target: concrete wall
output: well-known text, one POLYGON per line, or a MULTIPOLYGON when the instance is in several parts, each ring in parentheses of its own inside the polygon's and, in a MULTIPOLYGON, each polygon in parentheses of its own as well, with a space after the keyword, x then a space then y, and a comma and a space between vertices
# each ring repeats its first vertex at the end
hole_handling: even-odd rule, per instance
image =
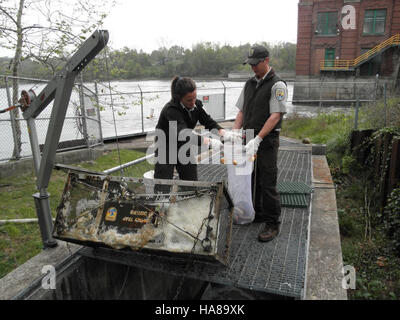
POLYGON ((343 78, 326 77, 322 78, 318 77, 298 76, 294 84, 293 101, 295 103, 314 103, 318 104, 320 100, 327 103, 333 103, 344 104, 353 103, 358 98, 361 100, 375 100, 375 98, 379 99, 383 97, 384 85, 386 83, 388 95, 392 92, 393 88, 394 79, 390 78, 379 78, 377 82, 376 77, 341 77, 343 78))

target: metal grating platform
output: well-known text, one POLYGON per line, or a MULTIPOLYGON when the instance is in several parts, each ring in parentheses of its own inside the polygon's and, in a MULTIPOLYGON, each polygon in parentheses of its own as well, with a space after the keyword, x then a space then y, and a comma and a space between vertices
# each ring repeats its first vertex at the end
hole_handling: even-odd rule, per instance
POLYGON ((309 202, 305 194, 289 194, 281 193, 280 196, 281 205, 282 207, 299 208, 304 208, 308 207, 309 202))
POLYGON ((309 206, 310 195, 313 190, 310 186, 302 182, 296 182, 287 181, 283 182, 277 182, 277 189, 280 194, 281 205, 282 207, 301 208, 305 208, 309 206))
POLYGON ((306 184, 302 182, 290 182, 287 181, 283 182, 278 182, 277 185, 278 192, 283 193, 295 194, 299 193, 304 194, 309 194, 312 192, 312 188, 306 184))
MULTIPOLYGON (((187 277, 222 284, 299 299, 303 298, 306 260, 308 247, 308 231, 310 208, 291 208, 283 207, 281 217, 281 235, 269 243, 258 242, 257 235, 264 225, 255 223, 245 226, 233 225, 229 262, 227 267, 200 261, 188 261, 174 257, 150 255, 139 252, 122 251, 100 248, 96 249, 90 248, 83 248, 80 254, 113 262, 117 262, 176 275, 183 275, 187 277)), ((301 182, 311 186, 311 150, 298 150, 294 151, 280 150, 278 156, 278 182, 286 181, 301 182)), ((220 181, 226 177, 226 168, 221 165, 210 165, 198 164, 199 180, 220 181)))

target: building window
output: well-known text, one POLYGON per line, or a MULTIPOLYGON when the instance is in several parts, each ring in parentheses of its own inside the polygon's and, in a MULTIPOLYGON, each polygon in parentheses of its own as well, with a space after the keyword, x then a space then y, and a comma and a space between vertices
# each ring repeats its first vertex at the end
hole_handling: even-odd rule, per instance
POLYGON ((380 9, 378 10, 365 10, 364 22, 363 33, 366 34, 384 34, 385 30, 386 18, 386 9, 380 9))
POLYGON ((317 23, 316 34, 321 35, 336 35, 337 33, 337 23, 338 17, 337 12, 321 12, 323 13, 318 13, 317 23))

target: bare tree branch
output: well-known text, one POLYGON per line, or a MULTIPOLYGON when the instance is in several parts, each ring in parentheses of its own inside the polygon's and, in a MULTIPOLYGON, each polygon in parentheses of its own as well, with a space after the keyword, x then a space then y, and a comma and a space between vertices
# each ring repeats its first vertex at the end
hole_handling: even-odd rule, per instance
MULTIPOLYGON (((114 5, 116 1, 100 0, 0 0, 0 46, 14 50, 14 55, 10 68, 14 77, 13 84, 13 104, 18 98, 18 77, 20 73, 21 61, 28 59, 35 61, 46 67, 54 74, 60 65, 65 61, 67 56, 74 51, 82 43, 86 36, 101 24, 110 8, 114 5)), ((21 149, 20 132, 15 148, 21 149)))
POLYGON ((0 11, 4 13, 16 26, 17 24, 17 22, 11 14, 4 9, 5 8, 0 7, 0 11))

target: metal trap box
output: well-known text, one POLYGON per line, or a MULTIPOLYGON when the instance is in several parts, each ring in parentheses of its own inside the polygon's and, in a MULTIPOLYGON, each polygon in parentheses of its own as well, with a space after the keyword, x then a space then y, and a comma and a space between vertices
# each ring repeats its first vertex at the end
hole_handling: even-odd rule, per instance
POLYGON ((121 250, 138 250, 160 254, 187 256, 197 259, 203 259, 227 264, 232 227, 232 203, 224 183, 215 183, 195 181, 159 180, 146 181, 136 178, 108 176, 104 175, 69 171, 68 177, 57 213, 52 236, 58 239, 89 246, 101 246, 121 250))

